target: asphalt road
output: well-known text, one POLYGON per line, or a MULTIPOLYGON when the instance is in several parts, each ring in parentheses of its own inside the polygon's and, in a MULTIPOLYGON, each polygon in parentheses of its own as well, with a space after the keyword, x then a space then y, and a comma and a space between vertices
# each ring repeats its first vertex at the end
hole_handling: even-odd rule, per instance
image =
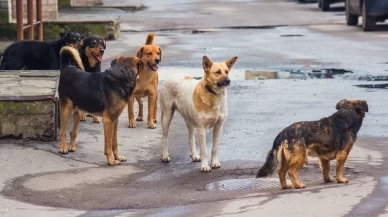
MULTIPOLYGON (((239 58, 231 73, 232 83, 228 90, 228 116, 221 141, 219 156, 222 167, 208 174, 200 173, 200 164, 191 162, 187 140, 187 130, 181 117, 177 114, 172 123, 169 140, 171 163, 161 164, 161 132, 160 123, 155 130, 146 129, 146 122, 139 122, 134 130, 127 128, 127 111, 119 119, 119 146, 121 154, 128 158, 128 162, 115 167, 108 167, 103 152, 102 124, 91 124, 91 118, 80 124, 76 152, 65 155, 58 155, 58 143, 23 142, 11 140, 0 140, 0 161, 4 163, 0 170, 0 185, 3 189, 0 198, 0 216, 121 216, 188 216, 194 213, 198 216, 327 216, 329 209, 332 216, 384 216, 388 206, 386 187, 387 156, 386 139, 388 135, 386 115, 385 89, 364 89, 353 85, 366 83, 352 78, 367 74, 380 75, 387 72, 386 53, 387 42, 386 26, 381 26, 378 32, 363 33, 359 27, 345 27, 341 3, 331 12, 325 13, 319 12, 315 4, 299 4, 285 0, 257 1, 161 1, 151 0, 143 3, 149 7, 139 12, 126 12, 114 10, 63 11, 60 17, 99 18, 119 15, 122 23, 121 39, 108 42, 104 57, 103 68, 108 67, 111 59, 118 55, 134 55, 139 46, 144 43, 148 30, 156 33, 155 43, 163 48, 163 57, 159 72, 160 86, 169 74, 178 72, 202 77, 201 57, 208 54, 214 61, 222 61, 238 54, 239 58), (366 116, 358 140, 347 161, 345 175, 351 180, 348 185, 323 184, 317 162, 314 158, 300 172, 301 179, 309 186, 300 191, 293 190, 283 191, 279 189, 277 176, 264 180, 253 179, 275 137, 283 128, 296 121, 315 120, 332 114, 338 101, 343 98, 367 99, 370 111, 366 116), (331 80, 280 80, 244 81, 244 70, 301 67, 307 64, 352 70, 354 74, 331 80), (193 29, 205 31, 199 34, 192 34, 193 29)), ((211 133, 207 135, 208 153, 211 147, 211 133)))

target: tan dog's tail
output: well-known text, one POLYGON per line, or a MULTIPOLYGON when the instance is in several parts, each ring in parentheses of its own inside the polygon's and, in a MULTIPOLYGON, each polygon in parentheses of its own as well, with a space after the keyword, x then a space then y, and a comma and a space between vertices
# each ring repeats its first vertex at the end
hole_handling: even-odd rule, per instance
POLYGON ((74 61, 76 66, 83 71, 85 71, 82 61, 79 54, 78 50, 74 48, 69 46, 64 46, 60 51, 60 68, 62 72, 62 69, 68 67, 66 66, 72 65, 73 60, 74 61))
POLYGON ((154 37, 154 33, 149 33, 146 40, 145 45, 151 45, 153 43, 154 37))

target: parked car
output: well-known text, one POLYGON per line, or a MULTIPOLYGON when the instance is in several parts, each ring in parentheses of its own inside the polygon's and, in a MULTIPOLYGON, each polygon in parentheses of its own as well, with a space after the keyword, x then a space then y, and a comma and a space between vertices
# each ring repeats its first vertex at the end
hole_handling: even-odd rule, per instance
POLYGON ((321 8, 322 11, 328 11, 330 9, 330 5, 334 3, 341 2, 345 2, 345 0, 318 0, 318 7, 321 8))
POLYGON ((384 22, 388 17, 388 0, 346 0, 345 6, 346 10, 346 22, 348 26, 354 26, 358 25, 358 17, 362 15, 362 27, 363 31, 371 31, 375 30, 376 22, 384 22))

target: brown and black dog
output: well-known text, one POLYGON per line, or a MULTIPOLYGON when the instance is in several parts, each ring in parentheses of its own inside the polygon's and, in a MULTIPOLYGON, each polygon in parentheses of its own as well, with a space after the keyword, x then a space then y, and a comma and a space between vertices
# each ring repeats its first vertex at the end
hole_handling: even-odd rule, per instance
POLYGON ((69 47, 63 47, 60 52, 61 66, 58 89, 60 110, 62 121, 60 137, 60 146, 59 153, 64 154, 75 151, 75 142, 77 135, 77 130, 80 119, 79 111, 81 111, 96 115, 101 116, 104 128, 105 146, 104 152, 106 156, 109 165, 115 165, 120 163, 126 161, 126 158, 119 155, 117 136, 118 119, 127 104, 136 84, 136 78, 142 63, 140 59, 136 57, 122 57, 120 61, 114 62, 110 68, 102 72, 97 72, 91 73, 83 71, 84 67, 78 52, 76 49, 69 47), (74 123, 73 127, 70 133, 70 149, 66 143, 66 130, 70 115, 73 111, 74 123), (75 67, 72 63, 75 63, 75 67))
MULTIPOLYGON (((106 43, 105 39, 101 38, 102 37, 96 35, 92 35, 82 39, 79 45, 79 50, 82 62, 85 68, 85 71, 90 72, 100 72, 101 70, 101 66, 102 58, 106 48, 106 43)), ((80 112, 80 120, 82 121, 86 121, 86 115, 84 112, 80 112)), ((97 115, 92 115, 93 123, 99 123, 100 121, 97 115)))
POLYGON ((129 122, 128 127, 132 128, 136 128, 134 108, 134 99, 138 100, 139 110, 138 116, 136 119, 138 121, 143 121, 143 102, 142 98, 148 96, 148 111, 147 124, 148 128, 152 129, 156 128, 155 124, 157 121, 157 111, 158 89, 158 65, 161 61, 162 57, 162 52, 160 47, 152 44, 154 39, 154 33, 149 33, 147 37, 146 42, 137 52, 137 57, 142 59, 143 65, 140 70, 138 79, 136 81, 136 87, 129 101, 128 106, 128 112, 129 122))
POLYGON ((307 121, 295 123, 287 127, 275 138, 272 149, 268 153, 265 163, 258 171, 257 178, 271 175, 276 169, 278 164, 282 164, 278 172, 281 186, 284 189, 289 189, 292 185, 287 184, 285 176, 287 171, 295 188, 305 188, 305 184, 300 183, 297 177, 297 172, 304 164, 308 162, 308 155, 318 157, 325 182, 333 182, 334 180, 329 176, 330 166, 330 160, 336 159, 336 178, 338 183, 347 183, 348 179, 343 177, 343 170, 347 157, 353 146, 356 140, 358 131, 360 130, 366 112, 368 112, 368 105, 366 101, 362 100, 349 100, 343 99, 336 104, 337 112, 330 116, 317 121, 307 121))

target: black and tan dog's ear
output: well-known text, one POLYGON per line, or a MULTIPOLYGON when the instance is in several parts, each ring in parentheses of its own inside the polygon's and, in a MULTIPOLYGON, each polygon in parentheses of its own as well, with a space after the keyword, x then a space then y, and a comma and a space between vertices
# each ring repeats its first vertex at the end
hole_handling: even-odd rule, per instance
POLYGON ((236 56, 234 57, 233 57, 229 59, 226 61, 225 62, 227 66, 229 69, 230 70, 235 63, 238 57, 236 56))
POLYGON ((141 58, 143 53, 144 47, 141 47, 137 52, 136 57, 141 58))
POLYGON ((119 55, 118 57, 114 58, 111 62, 111 66, 115 65, 120 57, 119 55))
POLYGON ((79 46, 81 48, 85 47, 84 46, 84 39, 83 37, 80 41, 79 46))
POLYGON ((160 59, 161 62, 162 60, 162 51, 160 47, 159 46, 160 59))
POLYGON ((106 49, 106 40, 104 39, 102 39, 102 44, 104 49, 106 49))
POLYGON ((206 73, 209 71, 210 71, 211 67, 213 63, 211 59, 209 57, 205 56, 203 56, 203 60, 202 62, 203 68, 206 73))
POLYGON ((363 111, 364 112, 368 112, 369 110, 367 102, 365 100, 361 100, 357 102, 357 108, 363 111))
POLYGON ((82 40, 86 38, 86 37, 82 35, 80 38, 82 40))
POLYGON ((338 110, 344 106, 346 103, 347 105, 347 103, 346 99, 342 99, 337 103, 336 108, 338 110))
POLYGON ((133 65, 138 66, 140 66, 138 65, 142 62, 140 58, 136 57, 133 57, 132 61, 133 63, 133 65))
POLYGON ((67 35, 67 33, 59 33, 61 39, 64 39, 67 35))

